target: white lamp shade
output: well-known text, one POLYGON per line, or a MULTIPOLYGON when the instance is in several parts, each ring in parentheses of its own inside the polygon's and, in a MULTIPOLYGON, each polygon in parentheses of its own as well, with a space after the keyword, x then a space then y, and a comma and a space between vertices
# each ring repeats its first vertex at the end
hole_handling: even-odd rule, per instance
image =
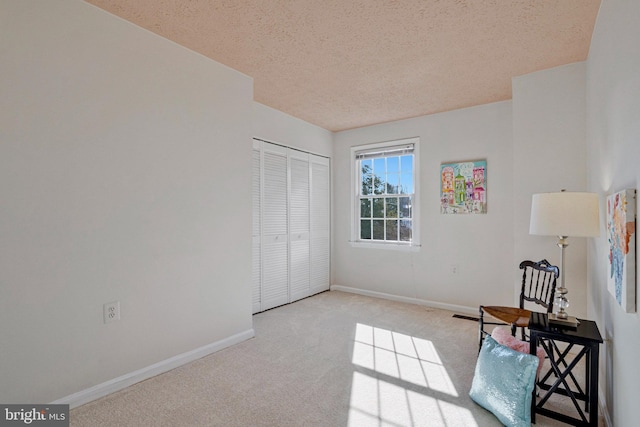
POLYGON ((530 234, 537 235, 547 235, 571 237, 594 237, 600 235, 599 206, 598 195, 594 193, 572 192, 549 193, 533 194, 530 223, 530 234))

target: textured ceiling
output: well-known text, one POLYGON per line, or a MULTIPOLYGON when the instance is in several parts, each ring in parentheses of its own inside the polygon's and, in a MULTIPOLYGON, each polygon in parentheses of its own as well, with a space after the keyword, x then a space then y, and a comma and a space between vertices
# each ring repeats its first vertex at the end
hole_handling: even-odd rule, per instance
POLYGON ((342 130, 510 99, 512 77, 586 59, 601 0, 84 0, 105 10, 254 78, 254 100, 332 131, 342 130))

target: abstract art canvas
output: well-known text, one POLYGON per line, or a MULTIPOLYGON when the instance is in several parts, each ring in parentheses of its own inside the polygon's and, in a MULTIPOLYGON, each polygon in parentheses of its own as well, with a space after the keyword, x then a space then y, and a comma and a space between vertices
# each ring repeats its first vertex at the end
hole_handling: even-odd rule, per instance
POLYGON ((636 190, 627 189, 611 195, 607 197, 607 235, 609 246, 608 269, 608 289, 625 312, 636 312, 636 269, 635 265, 636 253, 636 223, 635 219, 636 209, 636 190))
POLYGON ((440 170, 441 190, 440 196, 441 206, 441 213, 446 214, 483 214, 487 212, 487 164, 486 160, 480 160, 476 161, 472 161, 453 163, 443 163, 440 170))

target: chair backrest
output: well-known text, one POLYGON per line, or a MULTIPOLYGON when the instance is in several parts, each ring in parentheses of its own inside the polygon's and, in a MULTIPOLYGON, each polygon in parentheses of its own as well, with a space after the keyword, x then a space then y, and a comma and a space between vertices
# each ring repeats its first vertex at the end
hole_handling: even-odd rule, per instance
POLYGON ((552 312, 557 280, 559 276, 559 267, 550 264, 545 258, 539 262, 529 261, 522 261, 519 267, 523 271, 521 292, 520 297, 520 308, 524 308, 525 301, 536 303, 544 307, 548 313, 552 312))

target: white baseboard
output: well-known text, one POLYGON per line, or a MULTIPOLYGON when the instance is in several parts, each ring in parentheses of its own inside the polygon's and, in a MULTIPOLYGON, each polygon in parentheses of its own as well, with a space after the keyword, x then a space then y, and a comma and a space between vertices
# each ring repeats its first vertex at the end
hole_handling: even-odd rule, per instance
POLYGON ((178 367, 254 337, 256 332, 252 329, 236 334, 221 340, 187 352, 178 355, 154 364, 75 393, 52 402, 50 404, 69 404, 70 408, 74 408, 110 394, 125 388, 139 382, 169 371, 178 367))
POLYGON ((366 290, 338 285, 332 285, 330 288, 331 290, 347 292, 367 296, 385 299, 435 308, 452 311, 453 312, 475 316, 478 316, 479 308, 477 307, 470 307, 436 302, 432 301, 409 297, 400 296, 374 291, 366 290))
POLYGON ((608 427, 613 427, 613 423, 610 417, 610 416, 606 403, 606 401, 603 394, 602 393, 599 389, 598 394, 599 400, 598 398, 599 414, 604 418, 605 426, 608 427))

